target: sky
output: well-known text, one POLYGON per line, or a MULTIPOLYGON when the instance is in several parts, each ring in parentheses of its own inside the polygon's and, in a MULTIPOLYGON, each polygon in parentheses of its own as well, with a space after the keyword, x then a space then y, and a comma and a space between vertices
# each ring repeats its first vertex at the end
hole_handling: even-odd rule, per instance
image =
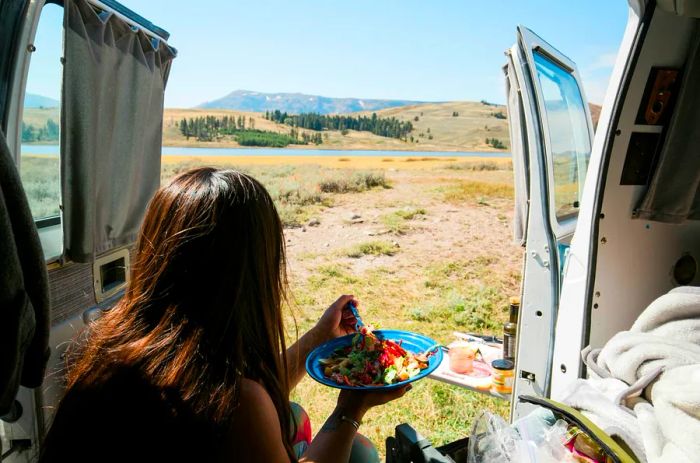
MULTIPOLYGON (((504 82, 501 68, 505 61, 503 52, 514 43, 517 25, 525 25, 577 63, 589 102, 602 103, 627 19, 627 2, 623 0, 495 0, 485 1, 463 0, 296 0, 121 0, 125 5, 171 33, 169 43, 179 51, 173 64, 165 96, 165 107, 191 107, 241 89, 265 92, 299 92, 324 96, 439 101, 465 100, 505 103, 504 82)), ((56 65, 60 50, 61 7, 48 5, 37 34, 36 51, 30 70, 28 92, 57 98, 60 93, 60 66, 56 65)))

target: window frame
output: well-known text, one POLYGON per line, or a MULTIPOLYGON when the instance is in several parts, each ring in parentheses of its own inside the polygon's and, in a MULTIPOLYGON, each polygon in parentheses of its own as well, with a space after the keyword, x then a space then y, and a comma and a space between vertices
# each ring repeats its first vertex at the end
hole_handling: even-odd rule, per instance
MULTIPOLYGON (((538 72, 533 53, 538 53, 572 76, 577 85, 583 103, 586 123, 588 130, 590 146, 592 150, 593 129, 589 106, 578 70, 575 63, 527 28, 520 27, 519 31, 521 35, 523 49, 535 96, 535 107, 540 125, 540 135, 544 146, 547 175, 549 210, 549 221, 554 234, 558 241, 573 235, 578 219, 578 211, 559 218, 555 209, 554 172, 553 152, 549 135, 550 131, 545 104, 545 100, 539 80, 538 72)), ((586 175, 579 175, 579 197, 585 181, 586 175)))
MULTIPOLYGON (((537 61, 542 60, 566 74, 573 79, 583 111, 583 121, 586 125, 587 134, 590 134, 590 122, 586 120, 586 102, 581 91, 581 87, 570 69, 553 60, 548 53, 543 53, 541 49, 537 49, 533 51, 533 60, 535 63, 534 73, 537 78, 538 83, 542 86, 541 81, 541 76, 548 78, 545 73, 540 72, 537 61)), ((577 217, 579 212, 577 206, 564 214, 559 214, 557 199, 557 188, 559 185, 557 181, 555 169, 555 160, 558 156, 551 145, 551 138, 549 139, 548 168, 551 172, 550 179, 552 196, 551 200, 552 208, 555 218, 558 223, 563 223, 570 219, 577 217)), ((580 203, 581 196, 592 149, 592 138, 587 139, 588 147, 588 152, 586 156, 577 150, 575 153, 576 157, 573 161, 576 166, 576 190, 577 198, 576 202, 580 203)), ((547 134, 550 134, 548 118, 549 120, 549 115, 544 94, 545 92, 540 89, 542 94, 543 118, 545 119, 547 134)), ((550 83, 557 86, 559 92, 564 88, 562 84, 550 79, 550 83)), ((567 113, 571 106, 567 105, 567 113)))
MULTIPOLYGON (((21 129, 24 116, 24 101, 26 93, 27 81, 31 67, 32 52, 30 47, 34 42, 43 10, 46 5, 51 4, 64 8, 63 0, 39 0, 35 2, 29 2, 26 11, 24 24, 20 34, 16 50, 18 51, 12 85, 12 89, 19 89, 9 101, 7 125, 8 143, 14 158, 17 168, 21 169, 22 144, 21 137, 21 129)), ((59 192, 59 214, 52 216, 34 219, 38 232, 46 262, 50 263, 61 259, 63 255, 63 233, 62 218, 60 212, 60 189, 59 192)))

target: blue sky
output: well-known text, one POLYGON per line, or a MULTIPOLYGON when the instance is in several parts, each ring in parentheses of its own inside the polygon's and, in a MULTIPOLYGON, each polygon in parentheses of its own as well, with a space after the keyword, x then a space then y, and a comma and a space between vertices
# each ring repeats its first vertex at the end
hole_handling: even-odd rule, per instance
MULTIPOLYGON (((393 98, 433 101, 484 99, 501 103, 505 100, 501 67, 504 62, 503 51, 515 41, 515 26, 523 23, 576 62, 581 73, 588 100, 601 103, 627 19, 627 2, 623 0, 591 0, 574 2, 567 0, 492 0, 487 2, 468 0, 355 0, 351 1, 321 0, 256 0, 121 0, 124 4, 170 32, 170 43, 180 51, 172 69, 166 93, 166 107, 190 107, 240 89, 268 92, 299 92, 338 97, 393 98)), ((58 53, 56 36, 60 34, 59 11, 47 16, 36 40, 38 49, 32 67, 44 66, 40 51, 58 53)), ((36 71, 30 78, 28 92, 58 97, 59 82, 48 72, 41 75, 36 71)))

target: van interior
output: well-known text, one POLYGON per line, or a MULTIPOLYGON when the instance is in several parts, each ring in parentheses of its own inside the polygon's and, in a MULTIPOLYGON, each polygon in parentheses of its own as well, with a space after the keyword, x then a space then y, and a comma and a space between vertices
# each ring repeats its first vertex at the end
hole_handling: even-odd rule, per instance
MULTIPOLYGON (((569 201, 572 213, 560 216, 555 175, 557 170, 551 135, 560 123, 548 119, 535 74, 528 74, 525 54, 505 64, 506 84, 514 92, 508 95, 516 190, 516 212, 523 249, 523 287, 511 419, 526 415, 534 405, 517 400, 518 395, 558 396, 574 380, 589 375, 579 353, 587 346, 602 347, 615 333, 626 330, 653 300, 677 286, 699 286, 698 261, 700 254, 700 102, 700 3, 692 0, 629 0, 629 20, 594 137, 587 153, 573 159, 577 166, 575 199, 569 201)), ((61 377, 67 345, 121 296, 128 282, 134 235, 143 207, 160 181, 159 160, 137 152, 118 163, 91 165, 95 158, 74 146, 92 146, 109 135, 124 138, 132 126, 107 121, 108 131, 97 125, 92 112, 103 100, 84 101, 79 86, 63 93, 62 120, 73 103, 78 116, 61 122, 76 133, 89 126, 85 139, 73 140, 74 158, 62 161, 62 176, 70 176, 77 188, 64 192, 62 213, 35 221, 46 259, 51 306, 48 372, 40 388, 19 387, 14 408, 0 422, 3 462, 36 461, 41 440, 63 391, 61 377), (109 192, 98 205, 80 203, 81 191, 95 187, 109 192), (120 184, 125 176, 139 176, 141 186, 124 203, 120 184), (99 225, 84 222, 87 217, 99 217, 99 225), (89 176, 99 171, 99 185, 89 176), (119 233, 106 229, 118 225, 119 233)), ((45 1, 1 0, 0 9, 0 117, 14 163, 21 164, 21 125, 25 87, 35 35, 45 1)), ((141 28, 139 47, 150 42, 150 68, 138 86, 150 85, 147 93, 134 94, 125 86, 119 95, 150 102, 134 115, 140 127, 149 127, 133 145, 160 144, 157 113, 162 110, 162 91, 175 53, 167 32, 112 0, 83 0, 96 15, 113 14, 115 27, 141 28)), ((529 51, 545 56, 570 73, 567 58, 552 51, 541 42, 529 51)), ((540 39, 522 27, 517 37, 520 41, 540 39)), ((410 445, 423 445, 422 452, 432 452, 416 434, 410 445)), ((584 122, 594 135, 586 103, 584 122)), ((115 159, 107 145, 100 156, 115 159)), ((569 112, 571 125, 582 122, 569 112)), ((77 80, 82 68, 73 68, 77 80)))

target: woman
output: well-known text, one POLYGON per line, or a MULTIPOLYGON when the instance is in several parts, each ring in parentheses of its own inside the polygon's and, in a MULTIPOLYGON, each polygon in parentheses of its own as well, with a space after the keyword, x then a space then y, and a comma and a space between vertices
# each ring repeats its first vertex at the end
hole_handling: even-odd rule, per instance
POLYGON ((290 418, 289 392, 304 376, 304 359, 313 348, 326 340, 349 333, 355 320, 346 310, 347 303, 357 301, 351 296, 342 296, 326 310, 314 328, 286 350, 282 310, 286 287, 285 250, 282 225, 270 196, 261 184, 251 177, 235 171, 200 168, 183 173, 156 193, 149 206, 140 234, 130 284, 123 298, 95 324, 67 374, 67 389, 48 434, 41 454, 41 461, 111 460, 175 461, 348 462, 359 422, 369 408, 402 396, 406 389, 385 393, 340 392, 336 409, 302 455, 294 454, 293 439, 302 424, 290 418))

